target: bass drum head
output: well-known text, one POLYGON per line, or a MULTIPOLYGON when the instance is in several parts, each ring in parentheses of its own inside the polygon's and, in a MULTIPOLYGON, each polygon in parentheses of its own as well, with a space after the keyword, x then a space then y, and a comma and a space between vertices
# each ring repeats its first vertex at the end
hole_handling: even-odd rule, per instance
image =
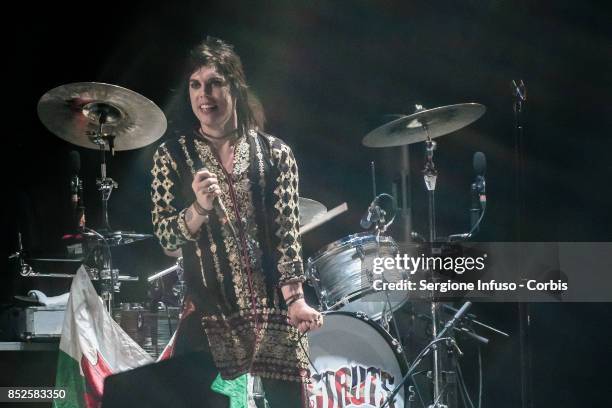
MULTIPOLYGON (((378 325, 355 314, 346 312, 332 312, 325 315, 323 328, 308 334, 311 364, 311 383, 308 387, 309 408, 325 408, 352 407, 369 408, 380 407, 394 388, 401 380, 406 369, 397 347, 393 345, 391 336, 378 325)), ((395 398, 395 402, 389 407, 404 408, 404 392, 402 388, 395 398)))

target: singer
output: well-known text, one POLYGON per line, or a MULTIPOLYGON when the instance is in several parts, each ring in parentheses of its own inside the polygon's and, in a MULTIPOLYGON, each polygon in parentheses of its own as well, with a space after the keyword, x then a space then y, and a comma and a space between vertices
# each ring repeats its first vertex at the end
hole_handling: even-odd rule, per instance
MULTIPOLYGON (((300 333, 319 328, 323 324, 322 315, 305 303, 302 287, 304 278, 299 231, 298 189, 298 168, 291 149, 280 139, 263 133, 263 109, 247 85, 240 58, 231 45, 221 40, 209 37, 191 51, 185 73, 182 95, 178 96, 173 106, 177 136, 161 144, 154 155, 152 173, 152 219, 155 233, 165 251, 182 250, 187 291, 183 317, 177 336, 177 353, 196 351, 207 354, 222 378, 231 379, 248 372, 261 377, 267 398, 272 406, 300 407, 304 405, 304 383, 308 376, 307 345, 306 337, 298 341, 300 333)), ((212 406, 224 406, 222 402, 211 402, 212 406)))

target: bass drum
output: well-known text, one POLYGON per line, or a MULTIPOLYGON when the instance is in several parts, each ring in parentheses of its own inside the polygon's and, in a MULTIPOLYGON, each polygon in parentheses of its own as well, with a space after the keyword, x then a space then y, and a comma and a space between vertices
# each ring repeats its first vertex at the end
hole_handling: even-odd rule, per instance
MULTIPOLYGON (((394 388, 402 379, 407 369, 401 353, 401 346, 390 334, 363 314, 339 311, 326 313, 323 327, 309 334, 310 354, 311 364, 310 368, 311 382, 308 386, 309 408, 348 408, 352 407, 367 408, 380 407, 394 388)), ((404 408, 404 392, 403 387, 388 407, 404 408)))

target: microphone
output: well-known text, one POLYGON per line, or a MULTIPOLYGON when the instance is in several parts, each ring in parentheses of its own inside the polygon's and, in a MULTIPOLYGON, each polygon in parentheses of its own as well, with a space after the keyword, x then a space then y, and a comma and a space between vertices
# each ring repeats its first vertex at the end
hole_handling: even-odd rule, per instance
POLYGON ((79 152, 74 150, 69 153, 69 163, 72 175, 70 181, 70 196, 73 219, 73 226, 76 227, 76 231, 80 231, 84 229, 86 224, 85 215, 85 209, 83 201, 83 181, 79 176, 81 164, 80 156, 79 152))
POLYGON ((71 173, 72 175, 70 181, 70 197, 72 209, 75 213, 78 206, 80 197, 79 197, 82 186, 82 183, 79 177, 80 167, 81 167, 80 156, 78 152, 73 150, 69 154, 69 161, 71 173))
MULTIPOLYGON (((236 241, 238 245, 239 243, 238 235, 235 228, 229 217, 228 212, 222 200, 219 196, 214 196, 213 201, 213 207, 216 213, 218 218, 220 219, 224 218, 226 220, 226 224, 230 230, 236 241)), ((205 166, 198 171, 209 171, 205 166)))
POLYGON ((448 236, 449 242, 468 239, 475 233, 478 231, 478 227, 481 216, 486 207, 486 184, 485 180, 486 166, 486 156, 481 152, 476 152, 473 157, 473 167, 475 175, 475 179, 471 186, 471 197, 470 220, 470 233, 452 234, 448 236))
POLYGON ((368 208, 366 213, 362 217, 360 222, 360 226, 364 229, 369 229, 374 222, 378 221, 380 216, 377 210, 378 204, 378 197, 376 197, 371 203, 368 208))
POLYGON ((466 312, 471 306, 473 304, 469 301, 466 301, 450 320, 448 320, 443 328, 439 333, 436 338, 441 338, 445 335, 448 330, 455 326, 455 325, 459 319, 461 319, 466 312))
POLYGON ((471 186, 472 205, 470 211, 470 225, 472 229, 477 223, 480 216, 480 211, 486 207, 486 184, 485 180, 486 166, 486 156, 481 152, 476 152, 473 157, 473 168, 476 176, 474 181, 471 186))

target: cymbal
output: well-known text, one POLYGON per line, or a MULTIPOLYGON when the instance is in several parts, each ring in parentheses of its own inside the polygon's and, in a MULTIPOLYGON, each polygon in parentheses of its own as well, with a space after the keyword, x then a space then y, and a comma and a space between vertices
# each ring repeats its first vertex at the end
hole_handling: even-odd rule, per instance
POLYGON ((368 133, 361 142, 367 147, 388 147, 406 145, 425 141, 429 137, 434 138, 448 134, 465 127, 479 118, 485 113, 486 107, 477 103, 464 103, 428 109, 417 110, 414 114, 401 117, 385 124, 368 133))
POLYGON ((98 149, 108 138, 96 138, 101 120, 103 123, 103 135, 113 135, 113 150, 120 151, 141 148, 154 142, 163 135, 167 127, 165 115, 157 105, 143 96, 131 90, 115 85, 93 82, 82 82, 63 85, 52 89, 42 96, 38 104, 38 114, 41 121, 53 134, 70 143, 86 148, 98 149))
MULTIPOLYGON (((103 230, 98 232, 105 239, 107 244, 114 247, 117 246, 126 245, 135 242, 151 238, 153 238, 153 234, 147 234, 139 233, 128 231, 107 231, 103 230)), ((84 232, 83 235, 94 240, 97 240, 101 237, 95 233, 91 232, 84 232)))
POLYGON ((326 213, 327 209, 324 205, 317 201, 308 198, 300 197, 298 203, 300 215, 300 226, 307 224, 314 220, 315 218, 320 216, 326 213))

